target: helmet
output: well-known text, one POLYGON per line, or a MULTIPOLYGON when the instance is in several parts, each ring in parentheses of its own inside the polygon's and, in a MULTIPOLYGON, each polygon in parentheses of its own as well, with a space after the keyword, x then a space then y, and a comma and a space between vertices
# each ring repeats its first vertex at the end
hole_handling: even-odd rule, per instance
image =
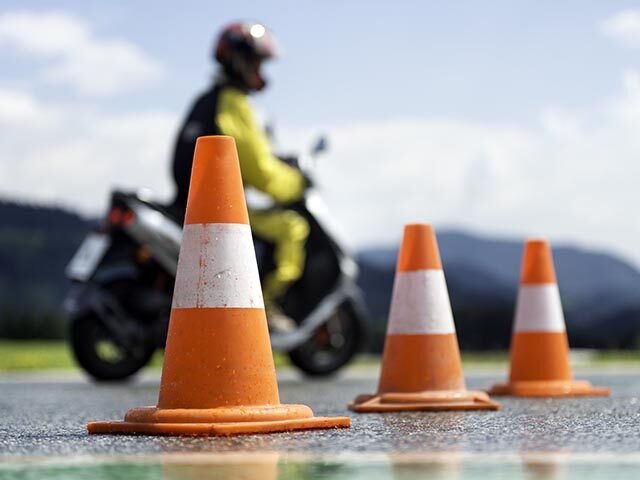
POLYGON ((214 52, 214 58, 223 68, 229 79, 248 91, 255 91, 262 90, 266 85, 266 81, 261 74, 260 68, 263 61, 276 56, 277 52, 275 39, 263 25, 258 23, 233 23, 223 29, 218 39, 214 52))

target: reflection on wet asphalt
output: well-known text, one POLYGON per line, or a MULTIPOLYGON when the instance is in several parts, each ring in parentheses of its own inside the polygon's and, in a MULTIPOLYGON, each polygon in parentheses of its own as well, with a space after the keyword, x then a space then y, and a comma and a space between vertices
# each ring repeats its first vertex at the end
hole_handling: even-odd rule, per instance
MULTIPOLYGON (((322 431, 225 438, 198 438, 87 436, 84 425, 87 420, 120 419, 130 407, 156 404, 158 382, 142 382, 125 385, 98 386, 83 382, 53 383, 0 382, 0 478, 166 478, 324 478, 328 479, 357 478, 414 478, 428 474, 430 478, 596 478, 606 474, 612 478, 639 478, 640 458, 640 375, 587 376, 594 384, 612 386, 613 398, 536 400, 504 398, 502 411, 494 412, 406 413, 352 415, 352 428, 348 430, 322 431)), ((288 379, 280 382, 281 400, 288 403, 307 403, 319 415, 346 415, 345 403, 359 393, 374 392, 376 385, 375 375, 316 382, 288 379)), ((470 376, 469 388, 488 388, 499 376, 470 376)))
POLYGON ((127 479, 197 480, 231 479, 248 480, 300 480, 313 479, 336 480, 376 480, 380 479, 403 480, 426 478, 431 480, 448 479, 550 479, 573 479, 580 480, 600 478, 623 479, 637 479, 640 471, 640 458, 636 455, 623 455, 552 453, 487 454, 476 453, 397 454, 326 454, 321 456, 300 454, 243 452, 230 455, 214 452, 205 454, 159 454, 142 456, 77 458, 73 461, 57 460, 36 462, 15 459, 0 465, 0 479, 7 480, 46 478, 72 480, 89 478, 98 480, 127 479))

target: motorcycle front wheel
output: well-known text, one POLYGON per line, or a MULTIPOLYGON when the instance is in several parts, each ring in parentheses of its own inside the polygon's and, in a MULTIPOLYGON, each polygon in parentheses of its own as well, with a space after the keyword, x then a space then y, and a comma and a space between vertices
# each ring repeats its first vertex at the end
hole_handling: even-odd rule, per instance
POLYGON ((344 303, 336 310, 326 323, 319 327, 307 341, 299 347, 289 352, 289 358, 294 365, 307 375, 316 377, 331 375, 347 364, 359 350, 363 341, 364 331, 363 323, 349 303, 344 303))
POLYGON ((96 381, 113 381, 124 380, 136 373, 150 361, 155 349, 151 344, 140 344, 132 351, 128 351, 118 345, 111 337, 99 318, 95 313, 91 312, 73 320, 71 326, 71 347, 77 363, 96 381))

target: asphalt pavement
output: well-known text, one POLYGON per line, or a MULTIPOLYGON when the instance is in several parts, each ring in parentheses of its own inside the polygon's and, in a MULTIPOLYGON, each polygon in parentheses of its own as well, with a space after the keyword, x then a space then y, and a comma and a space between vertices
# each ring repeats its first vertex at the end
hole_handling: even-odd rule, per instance
MULTIPOLYGON (((344 404, 358 394, 375 391, 376 372, 353 371, 330 381, 308 381, 288 372, 279 375, 281 402, 286 403, 304 403, 312 407, 317 415, 349 415, 352 419, 352 429, 219 438, 185 438, 134 436, 88 436, 84 424, 91 420, 120 419, 130 407, 156 404, 158 389, 157 375, 127 384, 97 385, 76 377, 59 378, 0 377, 0 478, 121 478, 124 467, 129 478, 310 478, 415 478, 426 473, 457 478, 505 478, 594 478, 615 474, 612 478, 640 478, 640 371, 581 375, 597 385, 610 386, 614 392, 611 398, 539 399, 501 398, 502 410, 495 412, 465 412, 358 414, 347 411, 344 404), (249 469, 253 464, 262 476, 231 472, 234 468, 249 469)), ((468 375, 468 388, 486 388, 503 377, 502 372, 468 375)))

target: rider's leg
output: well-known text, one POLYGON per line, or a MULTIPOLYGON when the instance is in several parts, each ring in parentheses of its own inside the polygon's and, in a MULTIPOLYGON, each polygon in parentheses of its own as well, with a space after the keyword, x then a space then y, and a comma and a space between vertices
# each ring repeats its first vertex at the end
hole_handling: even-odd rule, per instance
POLYGON ((259 237, 275 244, 275 269, 266 278, 263 284, 263 293, 266 305, 272 305, 276 299, 282 296, 290 285, 300 278, 303 272, 306 255, 305 250, 306 241, 309 234, 309 226, 306 220, 293 210, 278 210, 274 211, 249 211, 249 217, 253 233, 259 237))

